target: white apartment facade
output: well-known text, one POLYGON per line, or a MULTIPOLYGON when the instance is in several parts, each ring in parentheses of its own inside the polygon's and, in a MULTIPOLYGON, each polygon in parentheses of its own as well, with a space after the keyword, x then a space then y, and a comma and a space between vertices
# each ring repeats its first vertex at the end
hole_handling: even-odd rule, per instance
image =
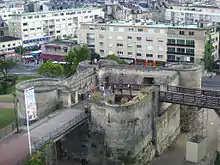
POLYGON ((219 57, 218 53, 219 51, 219 33, 215 31, 212 27, 202 28, 198 27, 195 25, 190 25, 186 26, 180 25, 173 26, 172 24, 149 24, 139 23, 120 22, 116 23, 81 23, 81 29, 79 29, 79 35, 78 42, 86 44, 90 47, 89 48, 100 54, 103 57, 108 56, 106 55, 114 54, 124 59, 133 60, 133 63, 136 63, 148 65, 161 65, 167 62, 176 62, 185 61, 193 63, 199 63, 203 57, 204 47, 209 34, 211 35, 212 41, 214 48, 213 55, 216 61, 219 57))
POLYGON ((149 62, 151 64, 155 62, 160 63, 167 61, 167 54, 166 56, 167 48, 166 44, 167 38, 167 28, 161 28, 154 26, 147 26, 139 24, 135 24, 124 22, 120 22, 116 23, 82 23, 79 31, 79 35, 78 42, 87 44, 91 48, 93 48, 95 52, 99 53, 103 57, 112 54, 114 54, 122 58, 134 61, 132 63, 144 64, 148 65, 149 62))
POLYGON ((13 37, 9 36, 3 36, 5 37, 0 37, 0 55, 2 54, 6 54, 10 52, 14 52, 14 49, 17 47, 21 46, 21 40, 18 38, 13 37))
POLYGON ((23 43, 24 47, 30 47, 34 45, 46 43, 44 42, 51 40, 64 38, 64 36, 69 36, 73 37, 77 39, 77 29, 80 28, 80 22, 90 22, 94 20, 99 17, 104 17, 104 13, 101 8, 76 8, 74 9, 70 9, 54 11, 37 12, 25 13, 13 15, 11 20, 9 20, 9 35, 16 37, 21 38, 23 43))
POLYGON ((173 9, 166 9, 165 15, 165 19, 169 21, 174 21, 172 22, 177 23, 184 24, 182 23, 189 24, 195 24, 199 22, 205 24, 213 22, 220 23, 220 8, 210 7, 201 7, 179 6, 173 6, 173 9))
POLYGON ((3 20, 7 23, 9 22, 7 21, 11 19, 13 14, 20 14, 24 12, 24 7, 20 6, 22 7, 6 7, 0 8, 0 16, 2 19, 3 20))

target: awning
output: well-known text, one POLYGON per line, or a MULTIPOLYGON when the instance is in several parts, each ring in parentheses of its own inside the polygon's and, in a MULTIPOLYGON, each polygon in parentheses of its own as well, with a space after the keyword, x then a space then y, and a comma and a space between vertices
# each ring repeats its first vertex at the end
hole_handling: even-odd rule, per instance
POLYGON ((58 61, 64 60, 64 56, 55 55, 49 54, 44 54, 44 53, 40 55, 40 58, 45 60, 49 60, 58 61))

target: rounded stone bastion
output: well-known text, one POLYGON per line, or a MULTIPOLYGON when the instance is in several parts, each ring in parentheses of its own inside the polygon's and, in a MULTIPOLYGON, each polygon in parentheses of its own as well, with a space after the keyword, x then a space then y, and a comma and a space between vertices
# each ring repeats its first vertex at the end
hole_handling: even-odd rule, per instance
POLYGON ((169 70, 175 70, 179 75, 179 86, 187 88, 201 88, 202 70, 201 66, 196 64, 170 64, 172 65, 168 65, 167 68, 169 70))
POLYGON ((44 117, 57 108, 59 101, 58 91, 59 87, 60 81, 59 79, 47 78, 39 78, 37 79, 29 80, 22 82, 18 83, 16 86, 17 109, 18 113, 18 117, 21 125, 25 123, 23 121, 26 119, 25 104, 24 90, 31 87, 34 87, 36 104, 37 108, 38 118, 40 118, 44 117))
MULTIPOLYGON (((169 66, 168 65, 168 69, 174 70, 178 73, 179 77, 179 86, 185 88, 194 88, 199 89, 201 88, 202 72, 202 67, 196 64, 174 64, 169 66)), ((199 111, 200 110, 196 107, 190 106, 180 105, 180 116, 181 131, 184 132, 189 132, 196 128, 197 118, 199 111)))
MULTIPOLYGON (((153 134, 152 129, 152 117, 155 106, 154 97, 155 87, 151 86, 142 89, 131 98, 133 99, 127 100, 126 98, 130 97, 125 91, 119 102, 112 98, 113 97, 118 98, 115 96, 121 94, 111 94, 111 103, 107 97, 109 91, 106 91, 105 96, 100 96, 101 99, 97 99, 97 96, 94 101, 93 94, 92 97, 91 108, 92 120, 95 125, 95 129, 99 129, 104 130, 105 133, 104 140, 109 152, 113 156, 115 151, 117 151, 119 155, 125 155, 128 153, 132 153, 132 156, 138 158, 140 153, 143 150, 145 150, 147 155, 144 159, 151 160, 155 149, 151 142, 153 134), (122 104, 122 99, 124 101, 122 104)), ((139 161, 145 161, 141 160, 139 161)))

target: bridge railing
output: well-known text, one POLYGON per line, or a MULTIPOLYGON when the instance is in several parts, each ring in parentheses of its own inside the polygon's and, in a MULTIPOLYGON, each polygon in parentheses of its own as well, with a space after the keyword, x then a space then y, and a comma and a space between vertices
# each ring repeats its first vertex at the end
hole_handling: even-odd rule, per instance
POLYGON ((33 142, 32 145, 32 149, 35 150, 39 149, 39 148, 43 147, 43 145, 51 141, 52 140, 53 140, 60 136, 64 133, 69 129, 82 122, 89 117, 89 114, 87 114, 83 112, 84 113, 82 113, 66 123, 60 127, 54 130, 53 130, 46 135, 40 139, 33 142))
POLYGON ((220 97, 220 91, 212 90, 201 89, 191 88, 187 88, 176 86, 167 86, 167 91, 170 92, 185 93, 195 95, 204 95, 209 96, 220 97))
POLYGON ((166 102, 179 104, 188 105, 201 107, 215 109, 220 109, 220 99, 219 97, 215 97, 206 95, 194 95, 186 93, 170 92, 160 91, 159 94, 159 100, 163 102, 166 102))

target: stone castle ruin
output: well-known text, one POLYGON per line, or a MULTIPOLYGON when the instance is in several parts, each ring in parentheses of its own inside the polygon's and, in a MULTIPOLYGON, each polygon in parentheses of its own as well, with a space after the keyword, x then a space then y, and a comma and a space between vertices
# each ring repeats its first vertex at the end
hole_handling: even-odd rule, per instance
MULTIPOLYGON (((195 108, 176 104, 159 102, 159 91, 166 91, 168 85, 185 87, 190 88, 201 88, 201 68, 193 64, 174 64, 161 69, 151 68, 147 68, 139 66, 121 66, 111 63, 104 62, 103 66, 99 67, 95 67, 84 62, 80 64, 78 73, 68 79, 61 80, 57 79, 42 78, 19 83, 16 87, 18 113, 21 125, 25 119, 24 96, 24 89, 33 86, 35 87, 35 94, 38 112, 41 118, 56 110, 58 108, 69 108, 74 104, 78 103, 82 96, 89 91, 96 89, 91 95, 89 103, 91 111, 91 121, 90 125, 91 131, 101 135, 101 140, 96 140, 96 150, 101 150, 106 159, 112 159, 129 164, 134 164, 143 165, 150 161, 155 157, 163 153, 173 142, 181 132, 189 132, 194 127, 190 118, 194 115, 195 108), (103 141, 103 143, 98 142, 103 141)), ((93 157, 95 157, 95 151, 93 150, 93 157)))

